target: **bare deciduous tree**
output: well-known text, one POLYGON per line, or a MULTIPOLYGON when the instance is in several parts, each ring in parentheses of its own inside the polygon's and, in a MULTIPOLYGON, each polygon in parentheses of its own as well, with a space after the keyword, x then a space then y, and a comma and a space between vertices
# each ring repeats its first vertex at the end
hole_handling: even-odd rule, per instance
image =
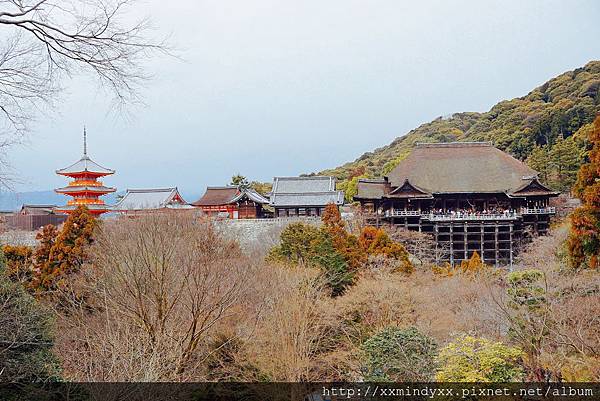
POLYGON ((389 228, 388 230, 392 239, 401 243, 413 258, 422 266, 434 264, 446 259, 449 255, 449 245, 445 243, 436 243, 436 242, 431 234, 413 231, 401 228, 389 228))
POLYGON ((243 301, 251 287, 247 284, 253 272, 253 263, 241 253, 236 243, 220 236, 210 222, 194 220, 188 216, 170 215, 153 215, 107 224, 102 229, 94 249, 96 276, 91 281, 93 314, 89 313, 90 305, 79 311, 72 312, 62 322, 73 326, 62 330, 69 335, 59 336, 60 341, 72 342, 57 348, 62 355, 65 368, 75 378, 82 380, 135 380, 144 381, 185 380, 201 378, 204 362, 211 352, 211 339, 219 324, 228 320, 241 321, 251 316, 242 312, 243 301))
POLYGON ((61 78, 80 72, 91 72, 107 90, 113 94, 118 106, 137 100, 140 86, 147 77, 141 66, 143 60, 150 52, 165 50, 164 43, 154 43, 145 36, 150 26, 147 19, 132 23, 127 22, 127 10, 134 1, 126 0, 0 0, 0 28, 2 32, 0 46, 0 113, 3 117, 0 126, 0 151, 19 141, 28 130, 29 124, 44 107, 53 104, 61 88, 61 78))

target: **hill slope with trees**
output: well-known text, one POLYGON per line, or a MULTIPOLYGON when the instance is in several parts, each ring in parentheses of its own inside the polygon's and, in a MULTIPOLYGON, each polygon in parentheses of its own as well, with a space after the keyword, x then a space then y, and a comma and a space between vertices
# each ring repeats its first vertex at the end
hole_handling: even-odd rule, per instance
POLYGON ((419 142, 490 141, 497 147, 526 162, 540 173, 542 180, 555 189, 567 191, 576 180, 577 172, 584 159, 587 133, 591 128, 592 122, 600 110, 600 61, 592 61, 583 67, 561 74, 533 90, 525 96, 500 102, 484 113, 472 112, 457 113, 448 118, 440 117, 413 130, 385 146, 364 154, 354 161, 319 173, 337 176, 342 189, 346 189, 350 198, 353 194, 357 177, 376 177, 384 175, 406 157, 414 145, 419 142))

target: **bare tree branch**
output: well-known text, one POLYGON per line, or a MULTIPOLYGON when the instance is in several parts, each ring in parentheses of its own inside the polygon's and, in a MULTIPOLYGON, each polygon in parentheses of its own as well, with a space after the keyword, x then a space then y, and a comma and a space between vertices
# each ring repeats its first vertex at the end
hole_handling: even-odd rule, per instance
POLYGON ((21 141, 37 115, 53 106, 62 88, 61 79, 80 73, 91 73, 103 88, 113 95, 114 101, 113 106, 120 108, 131 103, 140 103, 139 91, 148 77, 142 66, 143 62, 151 53, 168 51, 164 42, 155 43, 146 36, 151 27, 147 18, 133 23, 127 23, 127 10, 134 10, 132 0, 0 0, 0 27, 5 33, 0 45, 0 167, 6 166, 6 159, 2 157, 5 149, 21 141))

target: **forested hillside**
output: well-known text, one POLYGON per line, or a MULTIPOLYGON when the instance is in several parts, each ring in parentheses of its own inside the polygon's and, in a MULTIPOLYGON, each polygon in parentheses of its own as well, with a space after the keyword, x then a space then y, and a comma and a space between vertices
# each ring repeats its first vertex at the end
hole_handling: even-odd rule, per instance
POLYGON ((491 141, 499 148, 508 152, 540 172, 541 178, 555 189, 568 190, 575 181, 577 171, 584 158, 587 134, 596 115, 600 110, 600 61, 592 61, 584 67, 564 73, 536 88, 524 97, 501 101, 485 113, 469 112, 457 113, 448 118, 438 118, 417 128, 398 138, 388 145, 364 154, 354 161, 319 173, 335 175, 341 180, 340 185, 352 197, 358 176, 377 177, 387 173, 408 154, 415 143, 420 142, 483 141, 491 141))

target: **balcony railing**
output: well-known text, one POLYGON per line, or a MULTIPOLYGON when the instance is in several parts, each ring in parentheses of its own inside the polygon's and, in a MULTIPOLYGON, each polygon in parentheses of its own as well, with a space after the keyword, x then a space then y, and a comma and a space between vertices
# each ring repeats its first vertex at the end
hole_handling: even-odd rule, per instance
MULTIPOLYGON (((525 215, 529 215, 556 214, 555 207, 547 207, 545 208, 522 208, 518 210, 508 210, 496 213, 484 213, 480 212, 474 213, 467 212, 445 213, 435 213, 426 211, 395 209, 390 209, 378 214, 384 217, 420 217, 427 220, 434 221, 476 220, 516 220, 525 215)), ((373 217, 377 214, 372 213, 373 217)))
POLYGON ((386 210, 385 212, 385 216, 388 217, 395 217, 418 216, 416 217, 421 216, 421 212, 417 210, 406 210, 396 209, 392 209, 390 210, 386 210))
POLYGON ((553 214, 557 213, 555 207, 548 207, 544 208, 525 208, 521 209, 521 214, 553 214))
POLYGON ((447 214, 436 214, 430 213, 422 216, 422 218, 431 221, 462 221, 466 220, 471 221, 480 221, 484 220, 486 221, 507 220, 507 221, 519 219, 520 216, 516 213, 508 213, 486 214, 471 214, 467 213, 447 214))

